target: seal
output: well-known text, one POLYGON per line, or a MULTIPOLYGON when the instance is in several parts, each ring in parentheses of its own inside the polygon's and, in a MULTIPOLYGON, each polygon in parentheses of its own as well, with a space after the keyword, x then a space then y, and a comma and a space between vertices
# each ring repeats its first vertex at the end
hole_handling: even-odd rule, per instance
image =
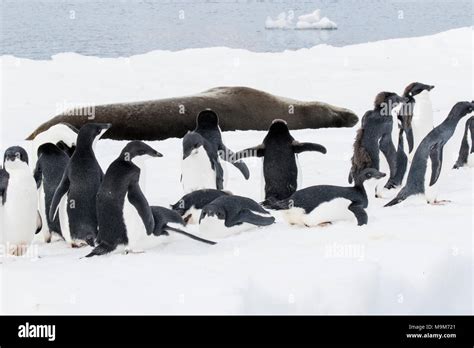
POLYGON ((447 156, 451 155, 452 151, 444 151, 444 147, 452 137, 461 118, 474 111, 474 102, 465 102, 457 102, 453 107, 444 121, 430 132, 421 142, 415 152, 411 166, 408 175, 406 184, 400 191, 395 198, 385 205, 385 207, 395 205, 403 201, 409 197, 417 194, 424 195, 429 204, 442 204, 443 201, 437 201, 437 185, 443 173, 443 168, 447 168, 451 169, 451 165, 448 159, 442 157, 445 152, 447 156), (443 161, 447 160, 449 164, 443 167, 443 161))
POLYGON ((83 125, 90 122, 112 123, 113 127, 104 137, 117 140, 161 140, 173 137, 183 137, 188 131, 193 129, 195 124, 195 115, 208 107, 220 115, 220 126, 223 131, 242 130, 266 130, 273 119, 278 118, 286 120, 290 129, 320 128, 331 127, 353 127, 358 121, 358 117, 350 110, 315 101, 303 101, 277 96, 255 89, 247 87, 216 87, 198 94, 187 96, 139 102, 121 103, 95 106, 93 119, 89 116, 89 110, 78 110, 77 115, 71 115, 66 112, 55 117, 39 126, 26 140, 32 140, 41 132, 58 123, 65 122, 79 128, 83 125))

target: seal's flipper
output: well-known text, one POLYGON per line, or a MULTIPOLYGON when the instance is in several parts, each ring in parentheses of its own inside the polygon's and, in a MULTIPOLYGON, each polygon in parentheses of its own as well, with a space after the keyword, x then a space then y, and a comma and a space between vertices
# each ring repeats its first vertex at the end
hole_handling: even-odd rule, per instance
POLYGON ((155 221, 150 207, 146 198, 140 188, 138 180, 133 183, 131 184, 128 190, 128 199, 131 204, 136 208, 138 213, 143 221, 146 229, 147 234, 150 235, 154 232, 155 225, 155 221))
POLYGON ((359 226, 364 225, 368 223, 368 218, 367 214, 363 208, 359 205, 355 205, 354 203, 350 205, 349 205, 348 209, 354 214, 357 220, 359 226))
POLYGON ((438 145, 435 145, 431 151, 430 153, 430 157, 432 166, 431 177, 429 186, 430 186, 434 185, 437 181, 440 175, 442 166, 442 160, 443 148, 438 145))
POLYGON ((70 183, 68 176, 68 167, 64 172, 63 176, 54 194, 51 204, 49 212, 49 217, 50 221, 54 221, 58 211, 60 202, 63 196, 68 192, 70 183))
POLYGON ((228 227, 238 224, 243 223, 248 223, 259 226, 267 226, 272 224, 275 222, 275 218, 272 216, 267 217, 255 214, 251 210, 247 209, 242 209, 237 216, 232 219, 226 220, 225 225, 228 227))
POLYGON ((304 142, 306 143, 301 143, 297 141, 293 141, 292 146, 294 153, 299 153, 307 151, 316 151, 324 154, 328 153, 325 147, 319 144, 315 143, 310 143, 304 142))

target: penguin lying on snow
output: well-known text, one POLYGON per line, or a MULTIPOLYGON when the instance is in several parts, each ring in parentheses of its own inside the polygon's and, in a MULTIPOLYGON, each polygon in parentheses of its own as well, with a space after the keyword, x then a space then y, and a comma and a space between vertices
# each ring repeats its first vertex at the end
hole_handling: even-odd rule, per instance
MULTIPOLYGON (((425 195, 426 199, 429 204, 438 204, 443 202, 437 201, 437 184, 442 173, 443 163, 443 148, 453 135, 461 118, 472 112, 474 108, 474 102, 466 102, 457 102, 444 121, 430 132, 422 141, 416 150, 408 175, 406 184, 393 200, 392 200, 384 206, 393 206, 403 201, 413 195, 420 194, 425 195)), ((449 163, 443 168, 451 168, 449 163)))
POLYGON ((35 181, 28 165, 28 156, 26 152, 22 147, 16 146, 6 149, 4 156, 3 167, 0 171, 0 224, 2 227, 0 242, 5 246, 8 253, 16 256, 20 256, 25 254, 36 233, 41 230, 42 224, 41 218, 38 211, 38 204, 35 181))
POLYGON ((234 153, 223 144, 219 123, 218 115, 213 110, 203 110, 197 117, 195 130, 186 134, 183 139, 183 149, 182 172, 181 180, 183 185, 184 192, 188 193, 198 189, 211 188, 220 190, 223 189, 224 174, 223 169, 219 161, 219 157, 231 163, 241 171, 246 180, 249 178, 249 171, 245 163, 232 161, 234 153))
POLYGON ((301 143, 295 140, 290 133, 286 121, 277 119, 272 122, 272 123, 266 136, 260 145, 237 152, 234 156, 235 160, 252 156, 263 157, 263 168, 265 183, 265 201, 261 204, 265 205, 272 201, 284 199, 288 197, 297 190, 298 183, 298 178, 302 178, 300 173, 299 175, 296 160, 297 154, 307 151, 316 151, 324 154, 327 152, 324 146, 314 143, 301 143))
MULTIPOLYGON (((352 166, 349 175, 349 184, 365 169, 372 168, 379 170, 380 165, 379 156, 380 150, 385 157, 388 163, 390 172, 390 177, 384 188, 390 189, 395 187, 392 182, 393 178, 396 174, 396 149, 392 139, 393 117, 396 108, 401 108, 402 104, 406 99, 391 92, 381 92, 376 97, 374 103, 374 109, 366 112, 361 121, 361 128, 358 130, 354 144, 354 153, 351 160, 352 166)), ((369 196, 375 193, 368 192, 369 196)))
POLYGON ((453 168, 456 169, 460 168, 466 165, 470 167, 474 167, 474 115, 466 121, 464 134, 462 140, 458 158, 453 168))
POLYGON ((54 194, 49 211, 49 220, 54 221, 58 212, 62 234, 68 244, 74 247, 80 247, 88 244, 94 246, 94 240, 97 234, 97 221, 96 196, 103 177, 103 173, 94 153, 94 146, 97 141, 111 126, 111 124, 89 123, 81 127, 77 139, 77 147, 69 161, 61 180, 54 194), (61 200, 65 200, 66 204, 62 204, 61 200))
POLYGON ((353 187, 343 187, 328 185, 321 185, 308 187, 297 191, 289 198, 272 204, 272 208, 279 210, 284 210, 284 218, 291 224, 303 225, 309 227, 317 226, 341 220, 348 220, 355 216, 359 225, 367 224, 368 217, 365 211, 368 205, 368 198, 364 184, 371 179, 381 179, 387 175, 375 169, 367 168, 359 172, 355 178, 353 187))
POLYGON ((150 207, 139 185, 139 181, 141 170, 133 161, 142 156, 161 157, 162 155, 141 141, 132 141, 125 146, 120 155, 108 168, 97 195, 97 211, 99 231, 97 239, 98 244, 87 257, 110 253, 120 245, 125 245, 127 251, 137 252, 157 241, 148 237, 152 234, 156 236, 165 235, 170 231, 181 233, 192 238, 209 243, 214 243, 191 235, 172 226, 173 222, 178 226, 183 226, 184 222, 179 214, 170 210, 159 207, 150 207))
POLYGON ((201 213, 202 208, 206 205, 210 203, 218 197, 231 194, 229 192, 213 189, 204 189, 200 190, 197 190, 185 195, 177 202, 170 207, 182 216, 185 223, 193 224, 197 224, 199 220, 201 213))
POLYGON ((271 215, 256 202, 249 198, 233 195, 224 195, 214 200, 203 208, 201 214, 199 221, 199 230, 203 235, 217 237, 223 237, 245 231, 253 228, 257 226, 267 226, 272 224, 276 221, 271 215))

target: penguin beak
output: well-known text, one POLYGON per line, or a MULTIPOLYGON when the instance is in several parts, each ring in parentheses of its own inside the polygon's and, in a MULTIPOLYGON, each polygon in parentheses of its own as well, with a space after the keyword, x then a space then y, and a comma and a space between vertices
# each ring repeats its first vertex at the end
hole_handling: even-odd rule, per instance
POLYGON ((163 156, 160 152, 156 151, 150 156, 155 157, 163 157, 163 156))
POLYGON ((380 179, 386 176, 386 173, 379 172, 379 173, 375 175, 376 179, 380 179))
POLYGON ((430 91, 436 87, 433 85, 432 85, 428 87, 428 91, 430 91))

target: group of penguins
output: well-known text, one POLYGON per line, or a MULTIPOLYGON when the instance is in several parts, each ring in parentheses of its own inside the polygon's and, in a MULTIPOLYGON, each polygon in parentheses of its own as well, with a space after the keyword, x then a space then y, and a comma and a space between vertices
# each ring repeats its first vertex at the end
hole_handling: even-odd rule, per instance
MULTIPOLYGON (((1 241, 10 255, 23 256, 37 233, 43 231, 45 242, 49 243, 53 233, 59 235, 72 247, 92 246, 92 251, 87 256, 103 255, 122 248, 126 252, 140 252, 156 243, 159 237, 177 233, 211 245, 216 243, 203 237, 221 237, 258 227, 271 225, 276 221, 269 210, 280 210, 287 223, 310 227, 327 225, 340 220, 356 220, 358 225, 368 224, 368 198, 394 196, 385 206, 393 206, 414 195, 423 195, 428 203, 437 205, 436 186, 442 173, 452 168, 452 163, 447 163, 444 148, 453 135, 460 120, 474 110, 474 102, 457 102, 441 125, 433 127, 433 114, 429 93, 435 87, 417 82, 408 85, 402 95, 390 92, 381 92, 376 96, 373 109, 365 113, 355 139, 348 186, 319 185, 298 189, 298 178, 297 154, 307 151, 326 153, 326 148, 319 144, 296 141, 292 136, 285 121, 277 119, 273 121, 262 143, 235 153, 226 147, 222 141, 218 115, 208 108, 198 114, 195 129, 184 136, 182 142, 182 173, 181 180, 185 195, 169 208, 150 206, 140 186, 140 178, 144 156, 161 157, 160 153, 142 141, 130 141, 104 174, 95 156, 95 144, 112 125, 101 123, 87 123, 78 130, 67 124, 54 125, 33 140, 34 172, 30 170, 28 154, 22 147, 12 146, 5 151, 3 165, 0 169, 0 211, 1 241), (260 203, 224 190, 224 172, 221 160, 234 165, 247 180, 251 172, 242 160, 249 157, 263 157, 264 201, 260 203), (368 187, 367 182, 376 182, 388 175, 379 171, 381 153, 387 161, 390 173, 384 186, 368 187), (186 224, 199 224, 200 237, 186 231, 186 224)), ((453 167, 474 166, 474 115, 466 121, 459 156, 453 167)))

